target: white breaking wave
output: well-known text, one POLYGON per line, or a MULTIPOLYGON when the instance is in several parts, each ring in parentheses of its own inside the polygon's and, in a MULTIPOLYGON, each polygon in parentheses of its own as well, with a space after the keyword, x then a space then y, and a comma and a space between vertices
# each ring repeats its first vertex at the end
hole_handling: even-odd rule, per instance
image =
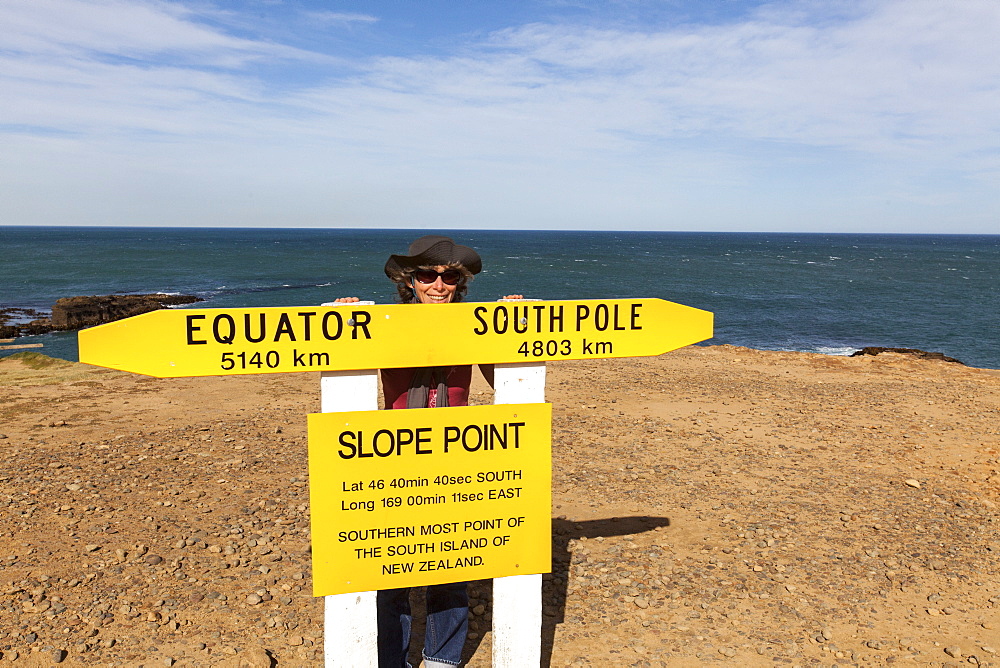
POLYGON ((843 356, 849 356, 859 350, 859 348, 847 346, 817 346, 810 352, 813 352, 830 355, 843 356))

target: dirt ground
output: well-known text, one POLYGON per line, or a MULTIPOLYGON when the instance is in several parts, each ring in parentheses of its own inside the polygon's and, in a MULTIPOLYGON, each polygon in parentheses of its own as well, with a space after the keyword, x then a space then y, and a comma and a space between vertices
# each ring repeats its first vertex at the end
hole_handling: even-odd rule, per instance
MULTIPOLYGON (((550 363, 546 399, 553 403, 553 571, 544 577, 543 664, 554 666, 777 666, 1000 665, 1000 372, 892 354, 853 358, 711 346, 689 347, 657 358, 550 363)), ((322 600, 311 597, 305 414, 319 411, 318 373, 158 380, 29 355, 0 360, 0 665, 189 666, 316 666, 322 663, 322 600)), ((473 582, 468 666, 489 667, 491 598, 489 581, 473 582)), ((477 378, 472 403, 490 403, 490 389, 477 378)))

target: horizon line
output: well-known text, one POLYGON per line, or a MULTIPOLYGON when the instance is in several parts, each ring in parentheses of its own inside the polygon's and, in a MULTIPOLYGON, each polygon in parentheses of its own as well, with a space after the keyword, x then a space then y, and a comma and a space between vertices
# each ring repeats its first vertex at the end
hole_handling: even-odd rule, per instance
POLYGON ((824 231, 750 230, 699 230, 689 229, 671 230, 627 229, 609 230, 554 228, 531 229, 507 228, 365 227, 329 227, 311 226, 305 227, 283 226, 278 227, 258 226, 189 226, 167 225, 116 225, 0 224, 0 228, 37 229, 57 228, 62 229, 102 229, 117 230, 130 229, 134 230, 147 229, 178 230, 222 230, 245 231, 249 230, 294 231, 317 231, 324 230, 384 232, 467 232, 570 233, 618 234, 625 233, 672 234, 775 234, 822 235, 901 236, 969 236, 1000 237, 1000 233, 976 232, 956 232, 824 231))

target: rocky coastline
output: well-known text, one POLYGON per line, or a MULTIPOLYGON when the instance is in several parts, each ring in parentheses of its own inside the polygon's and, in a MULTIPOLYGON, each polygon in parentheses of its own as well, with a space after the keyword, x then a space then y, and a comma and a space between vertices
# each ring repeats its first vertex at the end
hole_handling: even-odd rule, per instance
POLYGON ((197 296, 154 293, 152 294, 88 296, 78 296, 58 299, 53 306, 49 317, 37 310, 22 308, 0 309, 0 338, 15 338, 58 331, 76 330, 118 320, 167 307, 204 301, 197 296), (22 320, 29 316, 31 321, 9 324, 15 320, 22 320))

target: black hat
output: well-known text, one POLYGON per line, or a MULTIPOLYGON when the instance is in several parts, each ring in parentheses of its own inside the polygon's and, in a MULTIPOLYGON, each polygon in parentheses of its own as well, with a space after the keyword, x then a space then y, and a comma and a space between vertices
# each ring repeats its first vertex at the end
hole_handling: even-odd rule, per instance
POLYGON ((478 274, 482 269, 482 260, 476 251, 469 247, 455 244, 453 240, 447 237, 435 235, 428 235, 420 238, 411 243, 408 250, 409 255, 391 255, 385 265, 384 271, 390 279, 396 279, 405 269, 415 269, 421 266, 431 266, 455 264, 459 264, 473 274, 478 274))

